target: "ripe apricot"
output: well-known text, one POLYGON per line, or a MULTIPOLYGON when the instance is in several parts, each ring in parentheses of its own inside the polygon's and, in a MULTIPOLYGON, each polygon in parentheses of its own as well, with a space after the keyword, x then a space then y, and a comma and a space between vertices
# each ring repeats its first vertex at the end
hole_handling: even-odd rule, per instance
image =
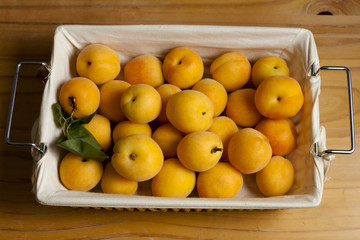
POLYGON ((197 190, 199 197, 216 198, 231 198, 235 196, 241 189, 243 185, 243 178, 241 173, 229 163, 225 162, 219 162, 212 168, 206 171, 199 173, 197 179, 197 190))
POLYGON ((177 155, 177 147, 178 143, 182 138, 184 134, 178 130, 169 123, 160 126, 156 129, 152 135, 152 137, 159 145, 163 152, 164 156, 165 159, 178 156, 177 155))
POLYGON ((112 138, 114 143, 121 138, 135 134, 144 134, 150 137, 151 137, 152 133, 152 129, 148 123, 137 123, 127 120, 126 121, 122 121, 117 124, 114 128, 112 134, 112 138))
POLYGON ((243 128, 233 135, 229 142, 228 149, 228 155, 230 163, 242 173, 246 174, 250 174, 258 172, 266 166, 270 160, 272 156, 272 151, 271 146, 267 137, 257 130, 250 128, 243 128))
POLYGON ((252 127, 256 125, 260 120, 262 116, 258 111, 255 105, 255 94, 256 90, 249 88, 240 89, 235 91, 230 94, 227 104, 226 111, 226 115, 232 119, 236 124, 242 127, 252 127))
POLYGON ((73 111, 73 118, 79 118, 87 116, 93 113, 98 109, 100 102, 100 93, 98 88, 95 83, 90 80, 86 78, 80 77, 76 77, 69 80, 62 85, 60 89, 59 96, 59 102, 63 109, 67 114, 71 114, 73 111))
POLYGON ((173 197, 184 198, 188 196, 193 190, 195 188, 196 178, 195 172, 190 170, 186 168, 180 163, 178 159, 171 158, 166 160, 165 160, 162 168, 158 174, 152 179, 151 189, 154 196, 163 197, 173 197))
POLYGON ((278 196, 286 194, 291 188, 293 184, 294 180, 294 169, 291 161, 281 156, 273 156, 267 166, 257 173, 256 174, 256 183, 260 191, 266 196, 278 196))
POLYGON ((112 144, 111 129, 111 125, 109 120, 105 117, 99 114, 95 114, 91 121, 87 124, 83 124, 83 125, 94 137, 100 145, 104 150, 104 152, 106 152, 110 149, 112 144))
POLYGON ((126 119, 126 118, 121 109, 120 103, 121 97, 123 93, 127 88, 131 86, 130 84, 124 81, 120 80, 112 80, 100 86, 100 98, 99 113, 106 117, 110 120, 114 122, 119 122, 126 119))
POLYGON ((162 104, 161 112, 156 120, 160 123, 165 123, 169 122, 166 115, 166 107, 169 99, 172 95, 181 91, 182 90, 178 87, 174 85, 170 84, 164 84, 160 86, 155 89, 159 92, 161 98, 162 104))

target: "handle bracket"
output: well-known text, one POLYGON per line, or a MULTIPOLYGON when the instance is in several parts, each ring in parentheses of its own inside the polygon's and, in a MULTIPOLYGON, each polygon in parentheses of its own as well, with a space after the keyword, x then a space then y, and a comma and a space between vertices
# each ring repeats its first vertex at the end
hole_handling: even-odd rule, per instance
POLYGON ((50 72, 48 64, 44 62, 29 61, 25 61, 23 62, 19 62, 17 66, 16 67, 14 77, 11 94, 9 108, 8 116, 7 121, 5 137, 5 141, 10 145, 21 146, 29 146, 33 147, 38 151, 39 151, 42 157, 45 153, 46 149, 46 145, 42 143, 36 144, 37 143, 19 142, 14 142, 10 140, 10 132, 13 114, 16 92, 17 85, 20 69, 22 65, 41 65, 48 73, 50 72))
POLYGON ((325 154, 352 154, 355 150, 355 138, 353 108, 352 86, 351 79, 351 75, 350 71, 347 67, 339 66, 324 66, 320 67, 317 71, 315 71, 315 67, 313 63, 311 67, 311 72, 312 76, 316 76, 323 70, 342 70, 346 71, 347 79, 348 94, 350 122, 350 132, 351 144, 350 149, 346 150, 332 149, 328 149, 321 152, 319 152, 318 142, 314 144, 314 149, 316 155, 321 157, 325 154))

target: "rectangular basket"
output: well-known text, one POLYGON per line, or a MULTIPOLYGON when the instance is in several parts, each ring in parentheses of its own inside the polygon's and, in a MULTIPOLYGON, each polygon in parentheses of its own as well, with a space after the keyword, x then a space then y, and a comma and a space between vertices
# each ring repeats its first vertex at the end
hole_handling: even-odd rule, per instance
MULTIPOLYGON (((42 158, 33 153, 34 161, 33 181, 34 191, 38 202, 45 205, 83 207, 106 208, 170 209, 261 209, 304 208, 317 206, 321 201, 327 163, 325 159, 314 154, 313 150, 315 141, 321 150, 325 149, 325 132, 319 123, 319 109, 320 77, 311 75, 311 66, 319 67, 319 60, 316 45, 312 33, 306 29, 294 28, 283 28, 216 26, 153 25, 94 26, 66 25, 57 27, 55 32, 50 74, 44 91, 39 120, 34 126, 33 132, 35 142, 42 143, 48 147, 42 158), (55 125, 51 107, 57 100, 57 95, 60 85, 71 78, 77 76, 75 65, 76 57, 80 50, 89 43, 103 43, 117 51, 121 59, 122 69, 131 58, 143 54, 153 55, 163 60, 165 54, 175 47, 184 46, 194 50, 203 58, 205 69, 204 77, 211 77, 209 73, 210 63, 218 56, 226 52, 235 51, 240 52, 247 56, 251 63, 262 56, 273 55, 282 57, 288 64, 292 77, 298 80, 302 88, 305 99, 304 105, 300 113, 292 119, 295 123, 298 134, 297 148, 287 158, 291 160, 295 169, 295 182, 289 193, 283 196, 275 197, 264 197, 257 189, 253 175, 244 175, 244 188, 232 199, 222 199, 202 198, 192 195, 187 198, 165 198, 151 196, 150 186, 149 182, 140 183, 138 192, 131 196, 111 194, 105 194, 98 190, 87 192, 69 191, 61 183, 58 176, 58 169, 59 163, 65 152, 55 145, 56 140, 60 138, 62 133, 61 129, 55 125)), ((122 73, 117 79, 122 79, 122 73)))

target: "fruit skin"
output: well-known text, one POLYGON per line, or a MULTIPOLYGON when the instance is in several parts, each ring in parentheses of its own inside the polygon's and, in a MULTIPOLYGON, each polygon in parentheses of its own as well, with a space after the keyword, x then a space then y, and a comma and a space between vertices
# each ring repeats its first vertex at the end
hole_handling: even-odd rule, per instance
POLYGON ((160 113, 157 119, 156 118, 157 122, 161 123, 165 123, 169 122, 166 115, 166 109, 167 103, 170 98, 172 95, 181 91, 181 89, 174 85, 170 84, 164 84, 160 86, 155 89, 159 92, 162 102, 162 108, 160 113))
POLYGON ((81 118, 90 115, 95 112, 98 108, 100 103, 100 93, 98 87, 90 80, 86 78, 80 77, 76 77, 67 81, 61 86, 59 94, 59 102, 64 111, 68 114, 71 114, 73 110, 73 103, 71 98, 75 99, 76 109, 72 116, 75 118, 81 118))
POLYGON ((114 79, 119 73, 121 69, 119 55, 111 48, 105 45, 101 44, 90 44, 82 49, 77 57, 76 64, 76 69, 80 77, 84 77, 88 78, 94 82, 95 84, 99 85, 114 79))
POLYGON ((126 65, 124 69, 124 80, 133 85, 141 83, 150 85, 156 88, 164 83, 164 80, 162 72, 162 64, 160 60, 156 57, 151 55, 144 54, 136 57, 130 60, 126 65))
POLYGON ((149 124, 147 123, 137 123, 127 120, 118 123, 114 128, 112 134, 112 138, 114 143, 121 138, 135 134, 144 134, 150 137, 152 136, 152 130, 149 124))
POLYGON ((230 163, 243 174, 250 174, 258 172, 266 166, 270 160, 272 156, 272 151, 271 146, 267 137, 260 132, 252 128, 243 128, 233 135, 229 142, 228 149, 228 155, 230 163))
POLYGON ((160 126, 156 129, 152 135, 152 137, 159 145, 162 150, 165 159, 175 157, 177 156, 177 146, 179 141, 183 138, 184 134, 178 130, 169 123, 160 126))
POLYGON ((255 105, 255 94, 256 90, 249 88, 240 89, 235 91, 230 94, 227 104, 226 111, 226 115, 232 119, 236 124, 242 127, 254 127, 262 118, 262 116, 257 109, 255 105))
POLYGON ((174 158, 169 159, 165 160, 162 168, 158 174, 152 179, 152 183, 151 187, 153 196, 164 197, 171 197, 184 198, 190 195, 195 187, 196 181, 196 177, 195 172, 190 170, 186 168, 180 163, 178 159, 174 158))
POLYGON ((142 134, 135 134, 126 137, 120 138, 115 144, 113 149, 114 153, 112 156, 111 161, 112 165, 117 172, 122 176, 128 179, 139 182, 145 181, 150 179, 154 177, 160 170, 163 164, 164 158, 161 149, 157 143, 150 137, 146 135, 142 134))
POLYGON ((197 190, 199 197, 214 198, 231 198, 235 196, 241 189, 243 185, 243 178, 241 173, 229 163, 225 162, 219 162, 212 168, 206 171, 199 173, 197 179, 197 190))
POLYGON ((122 94, 121 101, 121 108, 124 114, 128 120, 139 123, 146 123, 150 122, 154 120, 159 116, 161 109, 162 104, 160 95, 155 88, 149 85, 145 84, 137 84, 131 86, 122 94))
POLYGON ((110 120, 114 122, 119 122, 125 120, 126 118, 121 109, 120 103, 121 97, 123 93, 127 88, 131 86, 130 84, 122 80, 111 80, 100 87, 100 103, 99 108, 98 110, 100 114, 106 117, 110 120))
POLYGON ((216 117, 220 115, 224 110, 226 106, 228 98, 227 92, 225 88, 218 82, 215 80, 209 78, 205 78, 196 83, 192 88, 194 90, 200 91, 201 92, 208 96, 209 98, 212 102, 214 106, 214 117, 216 117))
POLYGON ((304 97, 302 92, 301 87, 297 81, 293 78, 285 76, 274 76, 264 80, 259 86, 256 91, 255 96, 255 103, 256 107, 261 114, 267 118, 276 119, 290 118, 296 115, 301 109, 303 105, 304 101, 304 97))
POLYGON ((255 87, 258 87, 263 80, 273 76, 290 76, 290 72, 286 62, 285 60, 279 57, 275 56, 264 56, 257 60, 254 64, 252 68, 251 80, 255 87))
POLYGON ((230 118, 226 116, 219 116, 215 118, 214 117, 211 127, 207 130, 216 134, 221 138, 223 145, 223 153, 221 157, 222 162, 223 161, 228 161, 228 153, 227 155, 228 144, 231 138, 238 130, 238 128, 235 122, 230 118))
POLYGON ((177 149, 177 154, 178 158, 183 165, 190 170, 198 172, 202 172, 214 167, 221 157, 223 149, 223 145, 220 137, 216 134, 211 132, 205 131, 198 131, 196 132, 190 133, 183 137, 178 144, 177 149))
POLYGON ((102 163, 98 161, 93 159, 83 158, 82 156, 72 153, 67 153, 64 157, 60 163, 59 170, 59 174, 61 181, 66 188, 70 190, 81 191, 89 191, 97 185, 101 179, 103 172, 103 168, 102 163))
POLYGON ((272 150, 273 155, 277 155, 284 156, 288 154, 295 149, 297 142, 297 133, 296 128, 293 122, 289 119, 277 119, 279 120, 264 118, 256 125, 255 129, 263 133, 269 140, 272 150))
POLYGON ((281 156, 273 156, 267 166, 256 174, 256 183, 260 191, 266 196, 278 196, 286 194, 291 188, 293 184, 294 180, 294 169, 292 163, 287 159, 281 156))
POLYGON ((204 67, 203 62, 200 56, 196 52, 191 49, 184 47, 179 47, 171 50, 165 57, 163 64, 163 73, 164 77, 169 83, 177 86, 181 89, 191 88, 195 83, 202 79, 204 71, 204 67))
POLYGON ((118 194, 133 195, 137 190, 138 186, 138 182, 127 179, 118 174, 113 167, 110 161, 105 166, 104 172, 101 181, 101 188, 104 193, 114 194, 118 194))
POLYGON ((228 92, 231 92, 238 89, 242 87, 249 81, 251 74, 251 65, 246 56, 238 52, 229 52, 223 54, 219 56, 211 63, 210 70, 213 79, 214 79, 222 84, 228 92))
POLYGON ((171 96, 169 100, 166 108, 166 112, 168 119, 172 125, 180 131, 186 133, 194 132, 196 131, 207 130, 211 126, 214 113, 214 107, 212 102, 206 95, 201 92, 193 90, 184 90, 171 96))
POLYGON ((91 121, 87 124, 83 124, 83 125, 94 137, 100 145, 104 150, 104 152, 106 152, 110 149, 112 145, 111 128, 111 124, 109 120, 105 117, 99 114, 95 114, 91 121))

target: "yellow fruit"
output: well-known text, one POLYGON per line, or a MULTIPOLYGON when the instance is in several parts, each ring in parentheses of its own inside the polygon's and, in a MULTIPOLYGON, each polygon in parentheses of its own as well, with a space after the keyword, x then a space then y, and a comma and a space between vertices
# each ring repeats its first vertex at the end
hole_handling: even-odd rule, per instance
POLYGON ((256 107, 260 113, 264 116, 268 118, 274 119, 278 119, 289 118, 295 116, 301 109, 304 102, 304 97, 301 88, 300 84, 293 78, 285 76, 275 76, 263 80, 257 89, 255 95, 255 103, 256 107))
POLYGON ((81 118, 90 115, 95 112, 98 108, 100 103, 100 93, 98 88, 90 79, 80 77, 76 77, 69 80, 62 85, 60 89, 59 96, 59 102, 65 112, 69 114, 73 112, 75 105, 75 110, 73 114, 73 118, 81 118))
POLYGON ((70 190, 83 191, 88 191, 94 188, 99 182, 102 176, 103 172, 103 168, 102 163, 98 161, 93 159, 83 158, 82 156, 72 153, 68 153, 62 160, 59 167, 59 173, 61 181, 66 188, 70 190))
POLYGON ((267 166, 256 174, 256 183, 260 191, 266 196, 278 196, 286 194, 291 188, 293 184, 294 180, 294 169, 292 163, 287 159, 281 156, 273 156, 267 166))
POLYGON ((258 87, 263 80, 273 76, 290 76, 289 68, 288 67, 286 61, 279 57, 275 56, 266 56, 257 60, 254 64, 252 70, 251 79, 255 87, 258 87))
POLYGON ((269 140, 272 150, 273 155, 277 155, 284 156, 288 154, 295 149, 297 140, 297 134, 295 126, 293 122, 289 119, 277 119, 279 120, 265 118, 256 125, 255 129, 263 133, 269 140))
POLYGON ((155 88, 149 85, 145 84, 137 84, 131 86, 122 94, 121 101, 121 108, 125 116, 131 121, 139 123, 146 123, 150 122, 154 120, 159 116, 161 109, 161 99, 160 95, 155 88))
POLYGON ((154 56, 145 54, 136 57, 130 60, 126 65, 124 69, 124 80, 133 85, 141 83, 150 85, 156 88, 157 87, 164 83, 164 80, 162 72, 162 64, 160 60, 154 56))
POLYGON ((104 152, 106 152, 110 149, 112 144, 111 129, 111 125, 109 120, 105 117, 101 115, 97 114, 95 114, 91 121, 87 124, 83 124, 83 125, 94 137, 100 145, 104 150, 104 152))
POLYGON ((216 163, 220 160, 223 150, 223 146, 222 142, 220 138, 217 134, 211 132, 205 131, 199 131, 190 133, 183 137, 178 144, 177 148, 177 152, 178 158, 183 165, 187 168, 193 171, 200 172, 206 171, 216 165, 216 163))
POLYGON ((271 146, 267 137, 260 132, 252 128, 243 128, 233 135, 229 142, 228 149, 228 155, 230 163, 237 169, 242 173, 246 174, 250 174, 258 172, 266 166, 270 160, 272 156, 272 151, 271 146))
POLYGON ((105 45, 101 44, 90 44, 82 49, 77 57, 76 65, 76 69, 80 77, 84 77, 88 78, 94 82, 95 84, 99 85, 114 79, 119 73, 121 69, 120 63, 120 59, 117 53, 111 48, 105 45))
POLYGON ((246 56, 238 52, 228 52, 217 57, 212 63, 210 67, 210 71, 212 78, 221 83, 229 93, 242 87, 249 81, 251 74, 251 65, 246 56))
POLYGON ((201 92, 208 96, 209 98, 212 102, 214 106, 214 117, 216 117, 220 115, 224 110, 226 106, 228 98, 227 92, 225 88, 220 83, 215 80, 207 78, 201 80, 195 84, 191 89, 196 90, 201 92))
POLYGON ((108 162, 105 167, 103 175, 101 181, 101 188, 104 193, 115 194, 121 194, 130 195, 134 194, 137 190, 138 186, 138 182, 127 179, 118 174, 113 167, 111 163, 112 162, 108 162))
POLYGON ((137 123, 126 120, 127 121, 122 121, 117 124, 114 128, 113 130, 112 137, 114 143, 121 138, 135 134, 144 134, 150 137, 152 136, 152 130, 149 124, 145 123, 137 123))
POLYGON ((190 88, 198 81, 202 78, 204 71, 204 67, 203 62, 200 56, 194 51, 188 48, 183 47, 179 47, 171 50, 165 57, 163 64, 163 71, 164 77, 169 83, 174 85, 182 89, 190 88))
POLYGON ((255 89, 247 88, 243 88, 245 89, 240 89, 235 91, 230 94, 227 104, 226 111, 226 115, 232 119, 236 124, 242 127, 253 127, 261 120, 262 116, 258 111, 255 105, 255 89))
POLYGON ((166 114, 166 109, 167 103, 169 99, 172 95, 181 91, 181 89, 174 85, 170 84, 164 84, 160 86, 155 89, 159 92, 162 102, 162 108, 157 120, 160 123, 164 123, 168 122, 168 120, 166 114))
POLYGON ((196 131, 207 130, 211 126, 214 113, 214 107, 212 102, 206 95, 201 92, 193 90, 184 90, 177 93, 170 97, 167 105, 166 112, 168 119, 172 125, 180 131, 186 133, 194 132, 196 131))
POLYGON ((231 198, 235 196, 241 189, 243 185, 243 178, 241 173, 235 168, 231 164, 224 162, 219 162, 212 168, 204 172, 200 172, 197 178, 197 190, 199 197, 214 198, 231 198))
POLYGON ((122 176, 130 180, 136 181, 140 182, 148 180, 154 177, 160 170, 163 164, 164 158, 161 149, 157 143, 150 137, 146 135, 142 134, 136 134, 125 137, 119 139, 115 144, 113 149, 114 153, 112 156, 111 161, 112 165, 117 172, 122 176))
POLYGON ((163 167, 160 171, 152 180, 152 186, 151 184, 152 191, 152 195, 160 197, 171 197, 184 198, 188 196, 193 190, 195 188, 196 178, 195 172, 190 170, 186 168, 180 163, 178 159, 172 158, 164 161, 163 167))
POLYGON ((178 142, 182 139, 183 135, 183 133, 178 130, 169 123, 160 126, 155 130, 152 136, 152 137, 159 145, 162 150, 165 159, 178 156, 177 155, 177 148, 178 142))
POLYGON ((215 118, 214 117, 211 127, 207 130, 216 134, 221 138, 223 145, 223 153, 221 159, 223 161, 228 161, 228 153, 227 155, 228 144, 231 138, 238 130, 238 128, 234 121, 230 118, 225 116, 219 116, 215 118))
POLYGON ((110 120, 114 122, 119 122, 125 120, 126 118, 121 109, 120 103, 121 97, 124 91, 129 87, 130 87, 130 84, 124 81, 120 80, 111 80, 100 87, 100 98, 99 113, 106 117, 110 120))

